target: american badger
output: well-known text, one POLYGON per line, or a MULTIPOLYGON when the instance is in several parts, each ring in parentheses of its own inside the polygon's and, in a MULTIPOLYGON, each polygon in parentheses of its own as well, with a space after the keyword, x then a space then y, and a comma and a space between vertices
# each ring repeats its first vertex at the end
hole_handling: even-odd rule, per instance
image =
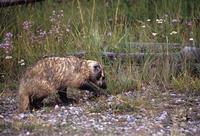
POLYGON ((97 89, 100 88, 106 89, 106 86, 104 72, 102 66, 97 61, 80 59, 76 57, 72 56, 66 57, 48 57, 38 61, 36 64, 26 70, 23 76, 20 81, 19 90, 19 112, 23 112, 27 110, 33 108, 37 108, 42 105, 42 100, 48 96, 52 93, 58 93, 59 97, 63 102, 67 102, 66 91, 67 87, 77 88, 83 90, 88 90, 93 92, 97 97, 101 92, 97 89))

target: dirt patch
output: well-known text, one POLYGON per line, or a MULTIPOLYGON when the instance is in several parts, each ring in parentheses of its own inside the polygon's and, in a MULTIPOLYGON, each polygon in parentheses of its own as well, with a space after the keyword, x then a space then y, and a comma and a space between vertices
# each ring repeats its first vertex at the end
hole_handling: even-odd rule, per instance
POLYGON ((67 135, 139 135, 155 135, 153 136, 162 135, 198 135, 200 132, 200 94, 182 93, 151 84, 152 85, 144 85, 141 91, 134 91, 134 90, 122 93, 115 96, 109 96, 108 98, 102 97, 96 99, 90 100, 88 93, 81 93, 81 95, 78 103, 65 106, 55 104, 51 106, 46 106, 39 110, 35 111, 32 113, 26 113, 16 114, 17 104, 17 99, 15 91, 6 90, 0 95, 0 135, 67 135))

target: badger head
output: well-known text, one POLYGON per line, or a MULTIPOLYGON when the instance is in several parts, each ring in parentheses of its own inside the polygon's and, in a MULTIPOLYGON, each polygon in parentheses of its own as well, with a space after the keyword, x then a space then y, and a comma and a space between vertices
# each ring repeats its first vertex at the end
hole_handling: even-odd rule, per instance
POLYGON ((102 67, 97 61, 90 60, 87 60, 88 68, 89 66, 90 75, 89 80, 101 88, 106 89, 107 87, 105 79, 105 75, 102 67))

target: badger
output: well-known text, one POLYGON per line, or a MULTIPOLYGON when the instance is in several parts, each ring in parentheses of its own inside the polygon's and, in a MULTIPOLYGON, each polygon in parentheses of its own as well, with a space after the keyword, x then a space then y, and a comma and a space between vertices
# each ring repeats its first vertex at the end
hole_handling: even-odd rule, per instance
POLYGON ((19 112, 24 112, 28 110, 28 109, 32 110, 34 108, 39 108, 42 104, 43 99, 47 98, 51 93, 57 93, 62 102, 67 102, 67 97, 66 92, 68 87, 75 88, 83 90, 87 90, 93 92, 95 96, 100 96, 98 95, 104 94, 103 89, 106 89, 107 85, 106 84, 104 70, 102 66, 99 62, 92 60, 81 59, 77 57, 73 56, 69 56, 65 57, 47 57, 42 59, 37 62, 32 66, 26 69, 20 81, 19 88, 19 112))

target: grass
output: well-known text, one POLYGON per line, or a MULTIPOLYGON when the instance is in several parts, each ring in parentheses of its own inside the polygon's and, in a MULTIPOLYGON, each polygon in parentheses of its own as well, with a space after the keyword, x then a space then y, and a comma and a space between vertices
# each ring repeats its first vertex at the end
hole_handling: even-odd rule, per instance
POLYGON ((200 87, 200 80, 197 78, 192 78, 191 76, 187 76, 185 75, 177 78, 173 78, 171 83, 172 87, 176 89, 177 90, 182 91, 186 91, 191 92, 191 91, 195 92, 199 91, 200 87))
POLYGON ((8 130, 7 134, 8 133, 12 133, 8 131, 10 130, 8 129, 12 129, 15 133, 15 134, 19 133, 19 131, 26 133, 27 132, 33 132, 37 130, 38 132, 38 130, 42 131, 40 130, 45 131, 43 130, 49 131, 50 127, 49 126, 45 126, 45 127, 39 124, 34 122, 34 123, 32 122, 28 124, 23 122, 15 121, 11 123, 9 122, 5 122, 2 124, 0 124, 0 129, 3 133, 3 129, 5 134, 6 130, 8 130))
POLYGON ((190 77, 186 80, 175 76, 172 80, 170 78, 173 74, 172 69, 168 62, 164 58, 156 62, 155 58, 149 57, 140 67, 128 60, 123 63, 118 59, 112 64, 107 64, 98 53, 102 51, 129 52, 135 52, 138 50, 128 45, 131 42, 147 42, 184 43, 189 43, 193 45, 198 45, 200 32, 198 31, 200 26, 197 19, 200 15, 200 3, 198 0, 188 1, 174 0, 165 1, 141 0, 136 1, 132 0, 116 1, 100 1, 96 0, 90 1, 83 0, 83 1, 78 0, 64 1, 60 3, 50 0, 43 2, 30 5, 23 5, 5 8, 0 8, 0 39, 1 43, 8 42, 10 51, 0 48, 0 82, 1 89, 9 87, 17 88, 17 82, 26 67, 32 64, 43 56, 52 55, 64 56, 67 52, 88 51, 87 58, 100 60, 104 65, 108 81, 108 90, 113 94, 117 94, 121 92, 133 89, 140 90, 142 82, 147 82, 151 81, 160 82, 169 85, 178 89, 188 89, 192 88, 199 89, 198 83, 200 79, 190 77), (9 40, 6 36, 6 32, 11 32, 13 35, 9 40), (156 68, 151 68, 154 63, 156 68), (13 56, 8 60, 8 56, 13 56), (193 84, 184 84, 185 82, 193 84), (181 87, 183 83, 184 87, 181 87))

